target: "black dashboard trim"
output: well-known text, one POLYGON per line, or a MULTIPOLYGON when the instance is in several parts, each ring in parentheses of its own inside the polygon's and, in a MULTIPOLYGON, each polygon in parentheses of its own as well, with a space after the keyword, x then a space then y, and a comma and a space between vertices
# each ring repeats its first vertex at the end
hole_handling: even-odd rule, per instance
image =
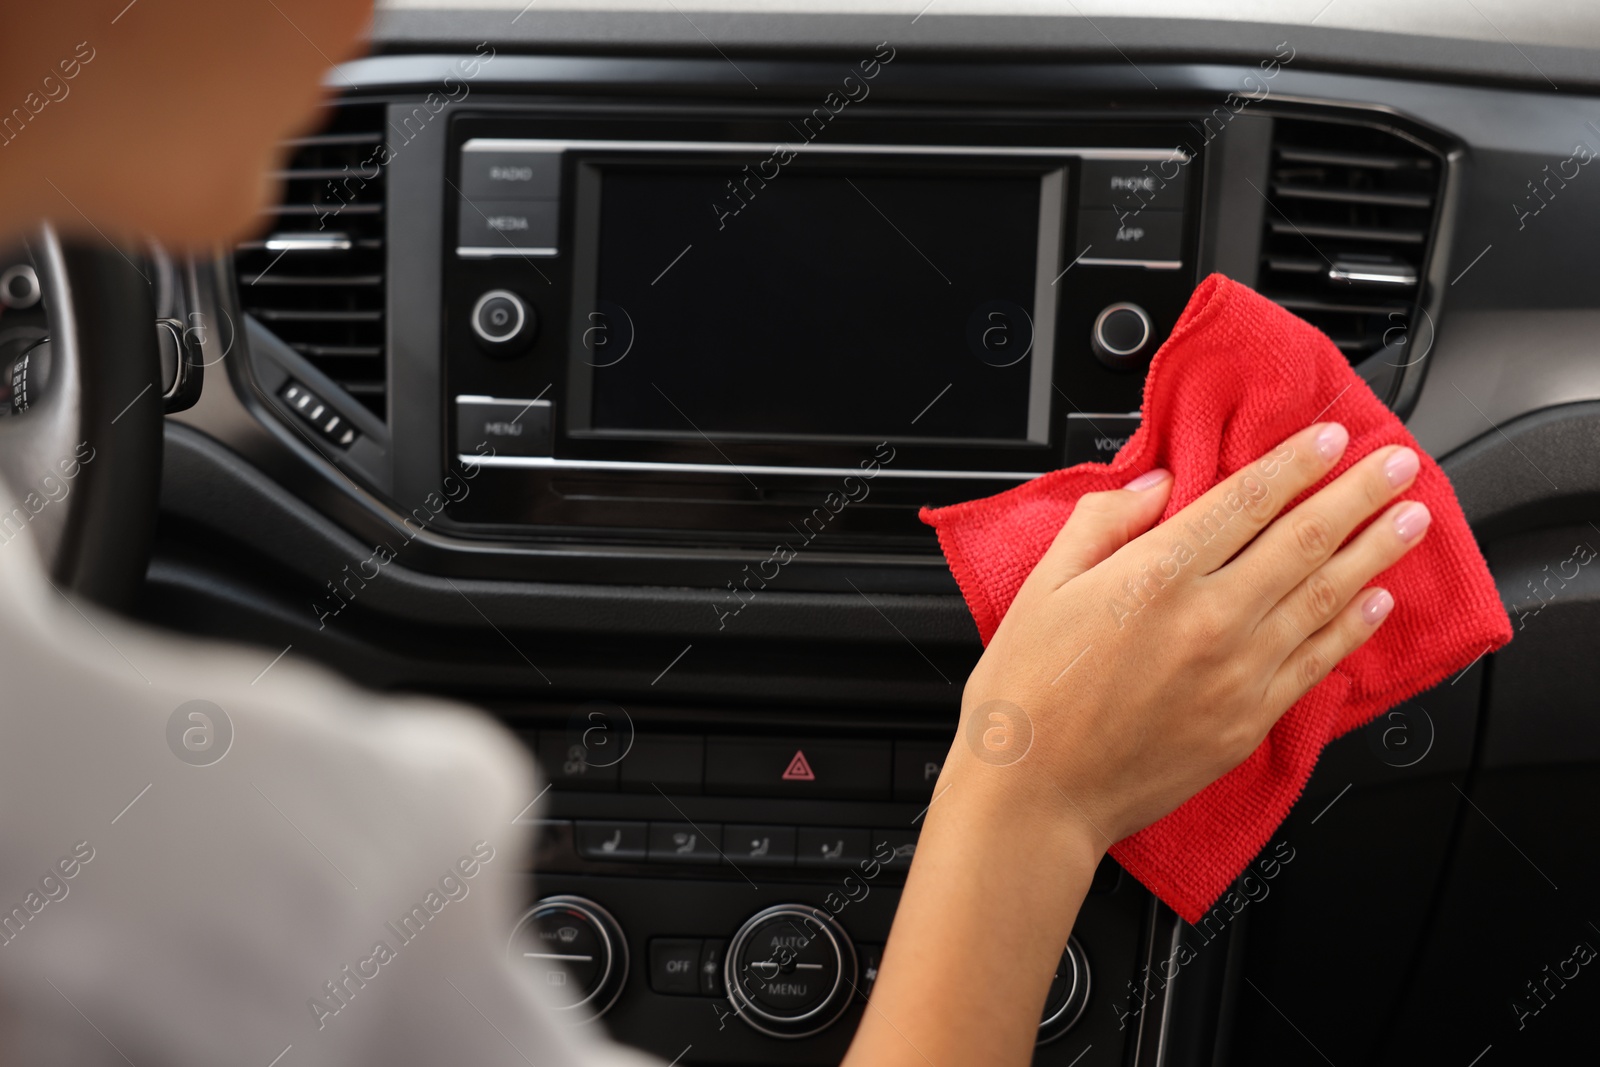
POLYGON ((1579 48, 1228 19, 961 14, 920 16, 840 12, 814 13, 696 10, 692 22, 677 11, 540 11, 536 5, 514 17, 505 10, 403 8, 383 10, 375 24, 371 43, 380 52, 470 49, 487 40, 512 50, 577 53, 709 55, 713 47, 731 56, 792 56, 844 51, 887 41, 920 58, 959 56, 1073 63, 1116 62, 1132 72, 1136 65, 1200 60, 1219 63, 1253 63, 1285 40, 1292 42, 1306 68, 1523 86, 1545 91, 1600 86, 1591 52, 1579 48))

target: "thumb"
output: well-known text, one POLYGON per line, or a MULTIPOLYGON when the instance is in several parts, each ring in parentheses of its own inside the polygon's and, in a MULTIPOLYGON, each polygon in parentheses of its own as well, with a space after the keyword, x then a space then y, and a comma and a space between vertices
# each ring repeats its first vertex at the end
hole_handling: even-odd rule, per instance
POLYGON ((1040 569, 1047 569, 1053 584, 1058 587, 1092 568, 1156 524, 1169 498, 1173 482, 1170 472, 1157 468, 1135 478, 1121 489, 1086 494, 1081 497, 1041 562, 1040 569))

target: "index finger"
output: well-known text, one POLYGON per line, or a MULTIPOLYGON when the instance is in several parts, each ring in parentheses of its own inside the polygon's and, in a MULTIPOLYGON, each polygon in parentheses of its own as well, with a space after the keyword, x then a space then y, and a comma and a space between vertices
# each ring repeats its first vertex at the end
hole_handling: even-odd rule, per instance
POLYGON ((1290 437, 1265 455, 1228 477, 1162 525, 1184 537, 1197 565, 1192 573, 1208 574, 1218 569, 1269 525, 1290 502, 1325 476, 1341 458, 1350 438, 1342 424, 1334 422, 1313 425, 1290 437))

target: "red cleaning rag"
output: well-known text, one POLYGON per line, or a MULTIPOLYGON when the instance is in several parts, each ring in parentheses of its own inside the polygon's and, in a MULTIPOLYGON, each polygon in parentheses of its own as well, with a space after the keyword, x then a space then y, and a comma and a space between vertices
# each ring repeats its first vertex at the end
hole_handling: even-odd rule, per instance
POLYGON ((1315 420, 1341 421, 1351 440, 1341 462, 1313 491, 1377 448, 1400 443, 1418 450, 1422 469, 1405 498, 1425 502, 1433 516, 1429 536, 1381 577, 1397 604, 1379 632, 1285 714, 1250 758, 1170 814, 1111 848, 1113 857, 1186 920, 1195 923, 1266 844, 1300 794, 1325 744, 1510 641, 1512 627, 1447 478, 1320 331, 1243 285, 1214 274, 1199 286, 1172 333, 1153 359, 1145 386, 1142 425, 1109 465, 1086 463, 1048 474, 993 497, 921 512, 933 527, 986 645, 1020 587, 1084 493, 1113 489, 1156 467, 1167 467, 1176 479, 1163 520, 1315 420))

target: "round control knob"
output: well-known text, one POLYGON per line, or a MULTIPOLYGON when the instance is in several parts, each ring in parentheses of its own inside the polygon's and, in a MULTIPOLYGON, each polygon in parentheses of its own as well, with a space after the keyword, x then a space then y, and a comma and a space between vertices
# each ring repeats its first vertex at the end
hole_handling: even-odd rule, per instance
POLYGON ((561 895, 543 898, 517 922, 507 951, 513 963, 529 968, 551 1007, 576 1014, 586 1020, 602 1015, 614 1003, 624 984, 628 967, 628 952, 622 931, 610 914, 596 903, 578 896, 561 895))
POLYGON ((1136 304, 1125 302, 1110 304, 1100 312, 1095 321, 1092 332, 1092 348, 1101 362, 1115 369, 1127 369, 1137 366, 1150 345, 1154 332, 1153 324, 1147 312, 1136 304))
POLYGON ((1039 1029, 1038 1044, 1045 1044, 1062 1036, 1076 1024, 1085 1009, 1089 997, 1090 975, 1086 957, 1076 938, 1071 938, 1062 956, 1048 992, 1046 1005, 1039 1029))
POLYGON ((476 302, 470 315, 470 324, 482 347, 494 355, 509 355, 519 353, 529 347, 537 330, 537 314, 522 298, 509 290, 497 289, 485 292, 476 302))
POLYGON ((0 303, 7 307, 22 310, 31 308, 40 302, 42 294, 40 283, 34 268, 28 264, 18 264, 10 267, 0 274, 0 303))
POLYGON ((730 941, 724 963, 724 985, 738 1015, 756 1030, 774 1037, 800 1038, 816 1034, 837 1020, 849 1004, 858 980, 857 956, 850 939, 825 910, 796 904, 770 907, 749 918, 730 941))

